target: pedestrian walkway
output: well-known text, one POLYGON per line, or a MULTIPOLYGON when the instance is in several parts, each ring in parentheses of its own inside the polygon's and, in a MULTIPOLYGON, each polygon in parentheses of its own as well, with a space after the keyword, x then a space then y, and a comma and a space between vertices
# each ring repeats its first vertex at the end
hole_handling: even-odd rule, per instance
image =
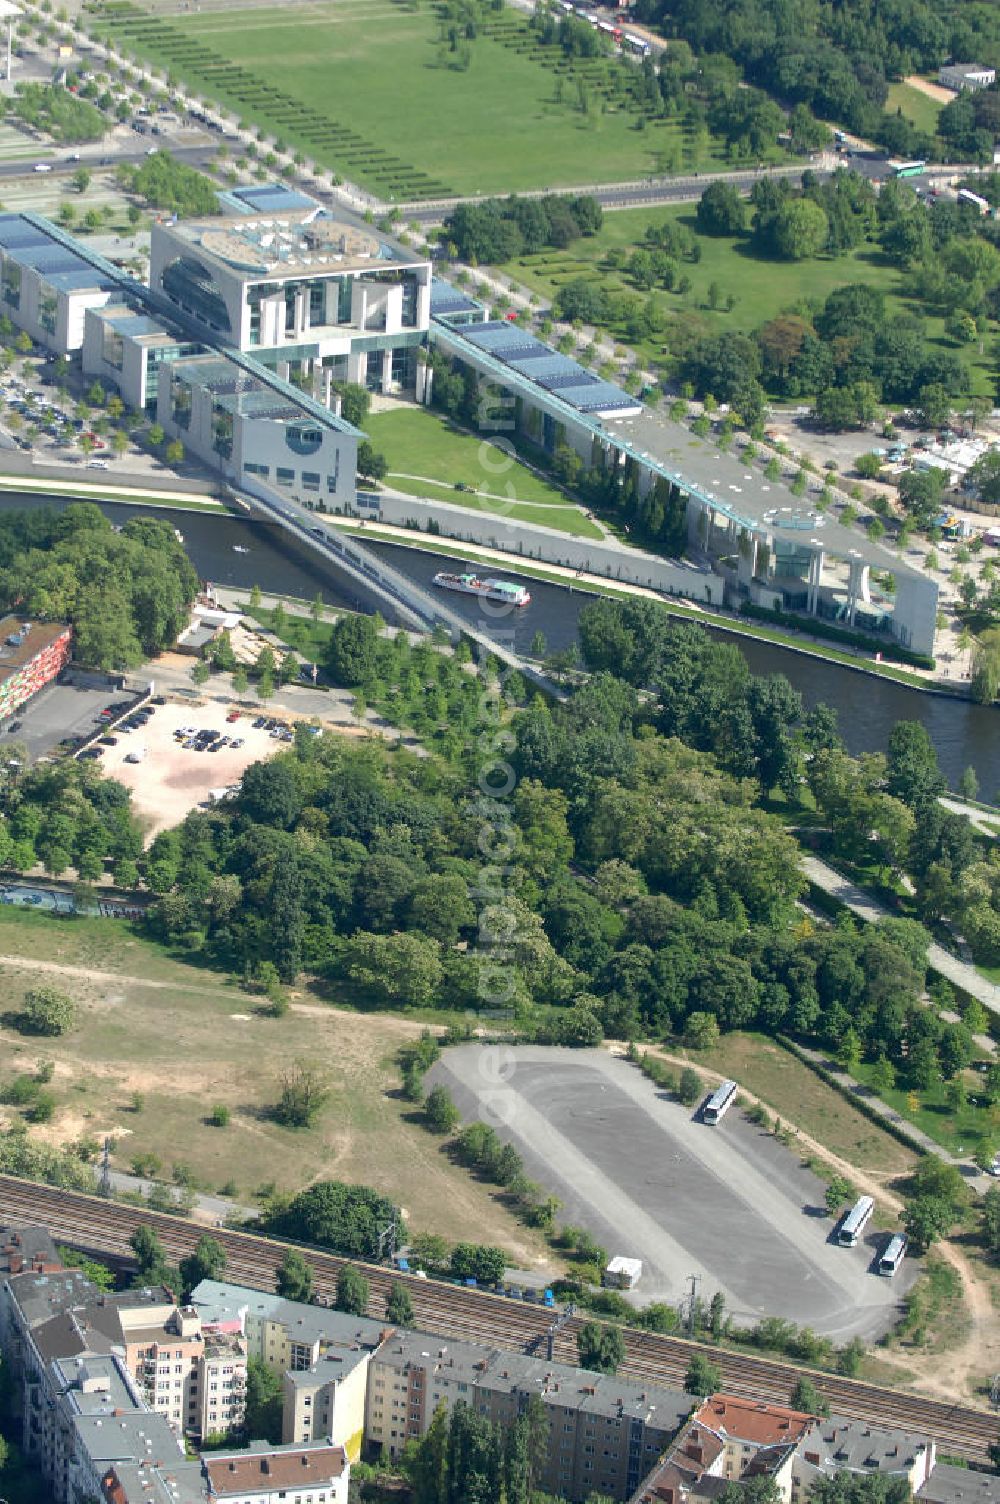
MULTIPOLYGON (((877 923, 892 916, 888 910, 868 893, 813 855, 803 853, 801 859, 802 870, 811 882, 868 922, 877 923)), ((993 1013, 1000 1015, 1000 988, 983 977, 974 966, 959 959, 933 941, 928 948, 928 964, 933 970, 970 996, 975 998, 993 1013)))

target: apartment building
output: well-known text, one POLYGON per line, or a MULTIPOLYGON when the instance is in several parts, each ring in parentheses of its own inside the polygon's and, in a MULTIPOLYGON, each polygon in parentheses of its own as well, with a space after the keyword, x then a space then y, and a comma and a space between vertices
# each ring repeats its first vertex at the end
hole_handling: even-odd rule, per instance
POLYGON ((270 1446, 259 1443, 237 1452, 214 1454, 199 1461, 183 1461, 179 1465, 140 1461, 120 1463, 109 1467, 101 1481, 100 1498, 107 1504, 310 1504, 347 1504, 350 1466, 343 1449, 325 1444, 317 1446, 270 1446))
POLYGON ((329 1352, 306 1370, 290 1370, 284 1373, 282 1433, 284 1439, 303 1443, 326 1438, 343 1446, 352 1461, 360 1457, 364 1436, 365 1407, 371 1351, 356 1348, 329 1352))
POLYGON ((0 718, 7 717, 59 674, 69 661, 72 644, 72 628, 64 623, 35 623, 26 621, 20 616, 8 615, 0 619, 0 718))
POLYGON ((125 1362, 151 1408, 167 1417, 179 1432, 201 1437, 228 1433, 242 1424, 245 1407, 246 1373, 246 1348, 239 1334, 204 1325, 193 1306, 178 1307, 170 1303, 157 1308, 119 1312, 125 1362))
POLYGON ((391 1459, 399 1455, 407 1441, 424 1435, 439 1404, 450 1406, 461 1399, 496 1424, 509 1425, 533 1396, 543 1404, 549 1420, 548 1452, 542 1487, 571 1500, 582 1500, 594 1492, 625 1500, 652 1466, 690 1412, 693 1400, 683 1392, 643 1385, 615 1376, 602 1376, 541 1359, 461 1342, 442 1342, 423 1333, 397 1332, 386 1340, 371 1359, 365 1429, 367 1444, 391 1459))
MULTIPOLYGON (((912 1493, 922 1489, 935 1470, 935 1444, 900 1431, 836 1417, 819 1418, 778 1406, 717 1394, 705 1400, 664 1457, 633 1496, 629 1504, 682 1504, 713 1499, 726 1484, 764 1475, 772 1477, 785 1504, 803 1504, 818 1479, 844 1470, 904 1479, 912 1493)), ((945 1495, 939 1504, 960 1504, 945 1495)), ((927 1504, 938 1504, 931 1493, 927 1504)), ((971 1497, 964 1504, 977 1504, 971 1497)))

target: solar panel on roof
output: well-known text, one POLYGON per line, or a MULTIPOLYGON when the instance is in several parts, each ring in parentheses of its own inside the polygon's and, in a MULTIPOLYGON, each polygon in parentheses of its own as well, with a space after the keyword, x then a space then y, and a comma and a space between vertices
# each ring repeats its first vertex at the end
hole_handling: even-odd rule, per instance
POLYGON ((582 387, 601 385, 597 377, 588 377, 578 371, 576 372, 550 376, 541 376, 538 383, 550 391, 576 390, 582 387))

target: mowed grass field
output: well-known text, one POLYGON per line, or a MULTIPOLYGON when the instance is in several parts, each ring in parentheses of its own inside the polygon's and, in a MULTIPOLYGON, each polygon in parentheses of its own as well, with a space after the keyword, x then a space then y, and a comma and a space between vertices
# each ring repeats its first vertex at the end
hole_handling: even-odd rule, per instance
POLYGON ((930 134, 936 134, 938 120, 943 104, 905 81, 890 85, 886 109, 891 112, 898 110, 919 129, 930 134))
POLYGON ((102 9, 99 26, 113 30, 117 43, 150 59, 199 91, 236 109, 245 121, 275 132, 339 173, 397 199, 448 194, 490 193, 618 181, 647 175, 667 159, 697 169, 713 161, 713 145, 689 139, 676 122, 650 121, 647 128, 636 129, 636 115, 606 95, 598 80, 604 63, 561 65, 561 53, 533 45, 522 17, 506 13, 491 21, 469 45, 468 68, 457 67, 441 40, 441 23, 430 3, 410 9, 392 0, 329 0, 325 3, 185 13, 182 17, 154 18, 131 3, 113 0, 102 9))
MULTIPOLYGON (((906 276, 886 261, 877 247, 866 245, 844 255, 793 262, 778 262, 756 256, 749 238, 698 236, 701 260, 678 262, 678 273, 691 281, 686 293, 657 291, 652 294, 666 321, 680 313, 700 315, 709 332, 748 332, 804 300, 820 303, 836 288, 862 282, 886 292, 890 319, 894 313, 922 313, 918 304, 905 296, 906 276), (709 288, 716 284, 719 307, 713 311, 709 305, 709 288), (735 300, 730 312, 722 310, 729 295, 735 300)), ((628 252, 645 244, 646 228, 674 220, 692 231, 696 230, 694 205, 672 205, 663 207, 607 212, 600 230, 593 237, 581 238, 565 251, 544 252, 519 258, 501 270, 549 301, 565 283, 579 277, 591 278, 610 292, 627 292, 644 303, 651 294, 636 289, 625 273, 608 265, 608 255, 618 251, 628 252)), ((992 395, 994 379, 988 354, 979 357, 975 346, 963 346, 960 352, 969 365, 973 392, 992 395)), ((663 338, 652 337, 636 347, 647 361, 661 358, 670 339, 667 331, 663 338)), ((927 334, 948 349, 960 349, 944 332, 943 318, 926 318, 927 334)), ((627 339, 623 330, 613 330, 616 336, 627 339)))
MULTIPOLYGON (((269 1182, 291 1193, 317 1178, 334 1178, 373 1185, 402 1204, 413 1228, 507 1247, 517 1263, 545 1258, 544 1243, 496 1202, 487 1188, 449 1161, 438 1140, 416 1121, 414 1107, 399 1097, 395 1052, 421 1029, 417 1020, 345 1011, 302 988, 292 991, 292 1010, 280 1020, 262 1015, 258 1002, 223 975, 174 959, 118 920, 53 919, 0 907, 0 964, 4 1001, 0 1025, 0 1085, 4 1095, 15 1075, 33 1072, 40 1060, 53 1062, 54 1119, 30 1133, 59 1144, 112 1135, 115 1168, 127 1171, 135 1154, 158 1154, 167 1180, 174 1165, 189 1166, 201 1188, 216 1191, 231 1182, 244 1202, 269 1182), (314 1129, 285 1130, 269 1117, 283 1069, 304 1059, 324 1076, 332 1094, 314 1129), (56 1040, 22 1035, 12 1024, 26 989, 42 983, 59 987, 77 1002, 77 1027, 56 1040), (229 1106, 229 1126, 215 1129, 206 1121, 216 1104, 229 1106), (35 968, 33 960, 68 968, 64 975, 35 968), (132 1106, 133 1092, 142 1094, 141 1111, 132 1106)), ((20 1118, 17 1108, 0 1107, 5 1127, 20 1118)))
POLYGON ((376 450, 383 452, 389 465, 388 484, 401 491, 562 530, 573 535, 598 539, 604 535, 562 491, 520 462, 511 463, 509 454, 486 439, 462 431, 437 413, 420 407, 399 407, 366 417, 364 428, 376 450))

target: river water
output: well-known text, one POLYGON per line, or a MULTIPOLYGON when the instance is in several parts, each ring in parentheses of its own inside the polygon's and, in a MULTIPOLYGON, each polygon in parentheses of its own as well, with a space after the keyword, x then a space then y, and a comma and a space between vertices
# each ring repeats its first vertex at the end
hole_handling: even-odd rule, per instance
MULTIPOLYGON (((756 674, 783 673, 801 694, 808 707, 822 701, 836 708, 844 741, 852 753, 883 750, 894 723, 909 719, 923 723, 935 745, 943 772, 953 786, 967 765, 975 768, 985 800, 1000 794, 1000 714, 997 710, 929 693, 758 640, 733 637, 756 674)), ((149 508, 150 514, 169 518, 183 534, 187 550, 200 576, 217 584, 249 589, 255 583, 267 592, 310 599, 320 592, 330 606, 355 607, 360 604, 350 583, 338 571, 275 524, 223 514, 149 508)), ((524 577, 533 600, 502 624, 513 631, 513 646, 527 650, 535 633, 541 630, 550 649, 562 649, 575 642, 579 612, 591 597, 581 591, 524 577)), ((368 546, 416 583, 427 586, 441 567, 468 567, 468 562, 447 554, 366 540, 368 546)), ((66 505, 69 499, 5 493, 0 495, 0 507, 66 505)), ((448 604, 472 624, 482 624, 483 612, 477 599, 449 593, 448 604)), ((145 509, 111 502, 101 508, 116 524, 145 509)), ((505 578, 518 579, 515 570, 494 570, 505 578)))

